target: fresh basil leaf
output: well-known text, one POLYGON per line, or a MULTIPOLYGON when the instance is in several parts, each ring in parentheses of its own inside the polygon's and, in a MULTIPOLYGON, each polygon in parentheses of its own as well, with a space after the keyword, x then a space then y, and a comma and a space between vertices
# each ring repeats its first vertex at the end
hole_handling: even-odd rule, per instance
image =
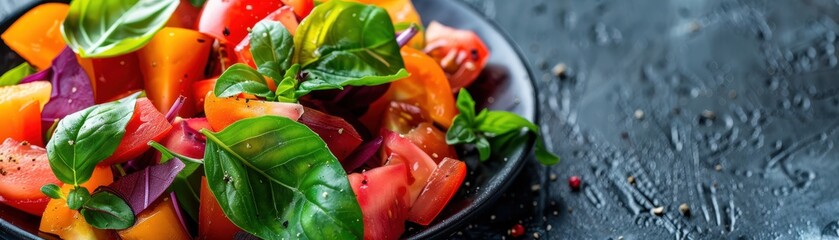
POLYGON ((283 79, 283 73, 292 66, 292 56, 294 49, 294 43, 292 34, 279 22, 270 20, 263 20, 256 24, 250 34, 251 51, 257 68, 260 73, 273 79, 278 83, 283 79))
POLYGON ((40 190, 43 193, 52 199, 64 199, 65 197, 61 191, 60 187, 54 184, 49 184, 42 186, 40 190))
POLYGON ((262 97, 271 99, 274 98, 274 93, 269 89, 263 76, 258 72, 245 64, 237 63, 228 68, 218 79, 215 85, 214 92, 217 97, 228 97, 235 96, 241 93, 247 93, 262 97))
POLYGON ((494 136, 499 135, 513 131, 519 131, 524 128, 526 128, 531 131, 538 134, 538 127, 526 119, 511 112, 499 111, 489 111, 485 114, 482 114, 482 116, 477 118, 476 130, 484 133, 489 136, 494 136))
POLYGON ((305 125, 284 117, 274 116, 264 116, 237 121, 218 133, 202 130, 207 139, 205 154, 205 173, 209 187, 227 217, 240 228, 261 238, 270 239, 310 238, 315 239, 363 239, 363 225, 361 211, 342 166, 332 154, 322 139, 305 125))
POLYGON ((489 159, 491 150, 490 148, 490 144, 485 137, 479 137, 475 145, 479 153, 479 158, 481 161, 485 161, 489 159))
POLYGON ((3 74, 0 78, 0 86, 9 86, 18 84, 21 80, 27 76, 35 73, 37 70, 25 62, 9 70, 3 74))
POLYGON ((135 221, 135 216, 130 207, 126 202, 115 194, 108 191, 96 191, 90 198, 81 209, 80 213, 84 216, 86 222, 92 226, 99 229, 125 229, 134 225, 135 221))
POLYGON ((535 151, 535 156, 537 160, 538 161, 544 165, 551 165, 555 164, 559 162, 560 158, 556 155, 547 150, 542 139, 543 138, 537 138, 536 142, 535 151))
POLYGON ((294 61, 302 66, 304 72, 308 73, 308 78, 299 85, 297 92, 299 97, 315 90, 341 89, 345 86, 372 86, 391 82, 408 76, 395 38, 393 25, 387 12, 382 8, 370 5, 340 1, 329 1, 314 8, 310 15, 302 21, 294 37, 295 46, 294 53, 294 61))
POLYGON ((472 126, 472 123, 468 121, 465 115, 457 115, 453 120, 453 122, 446 134, 446 140, 447 144, 451 145, 456 144, 473 143, 476 139, 477 135, 476 135, 472 126))
POLYGON ((47 152, 50 165, 56 177, 61 181, 68 184, 78 185, 88 181, 96 165, 103 160, 112 155, 118 146, 125 133, 125 127, 133 115, 136 99, 140 93, 138 92, 120 100, 90 107, 78 112, 68 115, 60 121, 58 126, 53 134, 53 138, 47 143, 47 152))
POLYGON ((461 88, 458 94, 456 102, 456 107, 458 108, 460 116, 463 116, 464 120, 470 124, 473 124, 475 121, 475 103, 473 99, 469 93, 463 88, 461 88))
POLYGON ((178 6, 180 0, 124 0, 114 1, 92 0, 73 0, 70 5, 69 13, 64 20, 61 30, 65 43, 83 58, 115 56, 134 51, 145 45, 159 30, 163 28, 178 6))
POLYGON ((70 209, 74 210, 78 210, 82 208, 83 204, 91 197, 90 193, 87 188, 83 187, 79 187, 72 189, 69 193, 67 197, 67 205, 70 209))
POLYGON ((297 79, 297 75, 300 70, 300 64, 294 64, 286 71, 284 76, 282 80, 278 85, 276 90, 276 94, 278 101, 285 102, 296 103, 298 98, 295 91, 299 82, 297 79))

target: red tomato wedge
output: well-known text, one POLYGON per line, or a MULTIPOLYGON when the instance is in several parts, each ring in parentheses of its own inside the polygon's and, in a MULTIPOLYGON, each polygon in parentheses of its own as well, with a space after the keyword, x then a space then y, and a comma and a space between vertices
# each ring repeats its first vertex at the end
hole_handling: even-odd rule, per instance
POLYGON ((198 230, 198 235, 197 239, 234 239, 234 235, 241 230, 227 218, 216 199, 213 195, 209 188, 205 177, 202 177, 200 195, 199 219, 198 230))
POLYGON ((199 17, 198 24, 198 30, 219 40, 223 43, 230 43, 235 44, 241 42, 244 37, 248 34, 248 30, 270 13, 284 5, 280 0, 210 0, 205 3, 204 8, 199 17))
POLYGON ((352 125, 347 122, 342 118, 334 116, 309 108, 305 108, 304 112, 298 120, 301 123, 307 126, 318 135, 326 142, 327 146, 336 158, 341 162, 348 156, 363 142, 359 134, 352 125))
MULTIPOLYGON (((294 12, 290 6, 284 6, 266 16, 263 20, 271 20, 280 22, 292 35, 294 35, 299 24, 294 12)), ((238 43, 234 49, 236 53, 239 62, 247 64, 255 69, 256 67, 250 48, 250 36, 246 36, 242 41, 238 43)))
POLYGON ((465 179, 467 172, 467 167, 464 162, 450 158, 444 158, 439 164, 428 180, 428 182, 423 191, 415 201, 409 213, 408 220, 419 224, 425 226, 429 225, 439 214, 455 194, 465 179))
POLYGON ((190 0, 180 0, 179 4, 175 11, 167 22, 165 26, 168 27, 184 28, 189 29, 194 29, 199 15, 202 8, 193 6, 190 2, 190 0))
POLYGON ((383 124, 384 127, 395 132, 402 134, 414 144, 419 147, 427 154, 438 163, 445 157, 457 158, 457 156, 454 148, 446 143, 445 138, 445 132, 441 131, 433 124, 419 107, 410 104, 399 102, 390 102, 389 108, 385 113, 383 124))
POLYGON ((468 86, 475 80, 486 65, 488 60, 489 50, 479 37, 479 36, 472 31, 455 29, 443 25, 435 21, 430 24, 426 30, 427 44, 424 51, 438 62, 445 72, 451 86, 452 93, 456 93, 460 88, 468 86))
POLYGON ((418 147, 405 138, 396 133, 384 130, 382 134, 384 139, 382 152, 384 157, 381 158, 385 160, 384 166, 403 163, 409 168, 409 176, 408 181, 409 185, 409 192, 412 206, 414 200, 419 196, 426 184, 431 173, 436 169, 437 165, 433 160, 418 147))
POLYGON ((0 146, 0 202, 34 215, 41 216, 50 199, 40 192, 40 187, 47 184, 53 184, 60 185, 61 183, 53 174, 48 162, 47 153, 44 148, 30 144, 25 141, 17 141, 8 137, 0 146))
POLYGON ((137 157, 150 148, 147 143, 151 140, 160 142, 166 135, 173 126, 166 120, 164 115, 157 110, 147 98, 141 98, 136 101, 134 113, 126 126, 126 131, 119 145, 112 156, 101 162, 100 165, 106 166, 127 161, 137 157))
POLYGON ((198 132, 202 129, 212 129, 208 121, 204 118, 196 118, 188 119, 176 118, 173 122, 173 128, 163 140, 161 144, 173 152, 189 157, 200 159, 204 157, 206 140, 203 135, 198 132))
POLYGON ((353 173, 348 176, 352 188, 356 196, 362 211, 364 227, 364 239, 398 239, 404 230, 404 223, 408 215, 411 200, 407 190, 409 186, 407 177, 408 173, 407 167, 403 164, 395 164, 376 168, 360 173, 353 173))
POLYGON ((274 115, 287 117, 295 121, 299 119, 304 112, 303 106, 295 103, 271 102, 266 101, 235 97, 227 98, 218 98, 211 92, 205 96, 205 103, 204 110, 207 118, 214 131, 220 131, 230 124, 242 119, 267 115, 274 115))
POLYGON ((200 113, 203 111, 205 96, 209 93, 213 91, 217 78, 210 79, 197 81, 192 84, 193 92, 193 96, 196 98, 194 102, 196 107, 200 113))
POLYGON ((130 53, 128 54, 105 58, 82 58, 78 55, 76 55, 77 60, 89 77, 94 91, 94 100, 97 104, 111 101, 119 96, 135 92, 142 89, 144 80, 142 72, 140 68, 138 57, 136 53, 130 53))
POLYGON ((303 18, 307 17, 314 7, 314 1, 312 0, 282 0, 283 3, 291 8, 295 14, 298 20, 302 20, 303 18))

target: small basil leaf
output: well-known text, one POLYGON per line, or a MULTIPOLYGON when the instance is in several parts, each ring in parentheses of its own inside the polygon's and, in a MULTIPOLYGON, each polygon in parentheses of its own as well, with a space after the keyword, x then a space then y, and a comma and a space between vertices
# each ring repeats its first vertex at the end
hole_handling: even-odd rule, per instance
POLYGON ((284 102, 290 102, 292 103, 297 102, 297 97, 295 91, 299 82, 297 79, 297 75, 300 70, 300 64, 294 64, 287 70, 282 80, 277 86, 276 95, 279 101, 284 102))
POLYGON ((382 84, 403 78, 408 76, 395 38, 393 25, 387 12, 382 8, 370 5, 340 1, 330 1, 317 6, 301 23, 294 37, 295 46, 294 59, 308 75, 307 80, 302 82, 298 88, 297 94, 301 96, 315 90, 341 89, 345 86, 370 86, 382 84))
POLYGON ((456 102, 456 106, 458 109, 460 116, 463 116, 465 121, 471 124, 475 121, 475 103, 473 99, 469 93, 463 88, 461 88, 458 94, 456 102))
POLYGON ((453 120, 453 122, 449 129, 446 133, 446 140, 447 144, 451 145, 458 144, 471 143, 476 140, 476 135, 472 127, 470 122, 462 115, 457 115, 453 120))
POLYGON ((60 121, 58 126, 53 134, 53 138, 47 143, 47 153, 51 169, 57 178, 64 183, 76 185, 82 184, 88 180, 97 164, 113 154, 125 134, 125 128, 134 113, 136 98, 140 93, 138 92, 120 100, 90 107, 69 115, 60 121))
POLYGON ((71 190, 67 197, 67 205, 70 209, 74 210, 78 210, 82 208, 83 204, 91 197, 90 193, 87 188, 83 187, 78 187, 71 190))
POLYGON ((115 194, 108 191, 96 191, 83 206, 80 211, 87 223, 96 228, 101 229, 124 229, 133 226, 135 221, 135 216, 130 207, 126 202, 115 194))
POLYGON ((65 43, 83 58, 116 56, 136 50, 145 45, 167 22, 178 6, 180 0, 127 0, 113 1, 91 0, 76 0, 71 2, 69 12, 64 20, 61 30, 65 43))
POLYGON ((542 138, 537 137, 535 149, 535 154, 537 161, 538 161, 544 165, 552 165, 558 163, 560 159, 558 156, 548 151, 544 144, 544 142, 542 138))
POLYGON ((525 128, 533 132, 538 134, 538 127, 526 119, 511 112, 499 111, 489 111, 485 114, 481 114, 481 117, 477 118, 476 129, 481 132, 485 133, 489 136, 495 136, 525 128))
POLYGON ((347 176, 338 160, 331 153, 322 139, 305 125, 284 117, 274 116, 265 116, 237 121, 217 134, 202 130, 207 139, 205 154, 205 173, 209 187, 227 217, 240 228, 261 238, 270 239, 291 239, 296 238, 309 239, 359 239, 363 237, 363 226, 361 210, 349 183, 347 176))
POLYGON ((54 184, 49 184, 42 186, 40 190, 43 193, 52 199, 64 199, 65 197, 61 191, 60 187, 54 184))
POLYGON ((23 78, 36 72, 36 70, 31 66, 25 62, 9 70, 3 74, 0 78, 0 86, 9 86, 18 84, 23 78))
POLYGON ((479 153, 479 157, 481 161, 485 161, 489 159, 491 150, 490 148, 490 144, 485 137, 479 137, 475 145, 479 153))
POLYGON ((274 94, 268 87, 264 78, 260 73, 246 65, 245 64, 237 63, 228 68, 218 79, 215 85, 214 92, 217 97, 228 97, 235 96, 241 93, 247 93, 266 98, 273 98, 274 94))
POLYGON ((270 20, 263 20, 255 25, 250 35, 251 50, 253 58, 259 72, 277 81, 283 79, 283 72, 287 70, 292 64, 292 56, 294 48, 294 44, 292 35, 281 23, 270 20))

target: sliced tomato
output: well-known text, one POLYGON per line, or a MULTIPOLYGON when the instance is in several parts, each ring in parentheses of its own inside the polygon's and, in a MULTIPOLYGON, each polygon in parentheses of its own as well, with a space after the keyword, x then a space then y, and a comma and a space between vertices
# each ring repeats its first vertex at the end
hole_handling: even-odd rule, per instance
POLYGON ((332 153, 341 162, 348 156, 363 142, 361 137, 354 127, 342 118, 334 116, 309 108, 305 108, 304 112, 298 121, 307 126, 324 140, 332 153))
POLYGON ((445 138, 445 133, 439 129, 433 124, 419 107, 405 103, 399 102, 391 102, 389 107, 384 116, 383 127, 400 134, 411 141, 415 145, 419 147, 436 162, 439 163, 443 158, 448 157, 454 158, 457 157, 455 149, 446 143, 445 138))
MULTIPOLYGON (((112 231, 99 229, 95 228, 87 223, 84 218, 78 211, 70 209, 66 204, 66 200, 60 199, 51 199, 47 205, 40 222, 39 231, 56 235, 63 239, 107 239, 111 236, 112 231)), ((94 170, 91 177, 88 181, 80 185, 92 191, 101 186, 107 186, 113 182, 113 174, 109 166, 97 166, 94 170)), ((75 186, 68 184, 61 187, 62 192, 66 197, 70 191, 75 186)))
POLYGON ((420 51, 410 48, 402 48, 401 53, 407 70, 411 75, 406 78, 392 82, 390 88, 387 93, 376 101, 372 105, 362 118, 362 122, 366 122, 368 127, 373 127, 370 131, 375 131, 380 123, 383 112, 391 101, 398 101, 419 107, 427 118, 443 127, 448 128, 457 112, 453 95, 450 91, 449 83, 439 65, 431 58, 420 51))
POLYGON ((241 230, 227 218, 216 199, 209 188, 205 177, 202 177, 201 183, 200 198, 198 234, 197 239, 234 239, 235 234, 241 230))
POLYGON ((166 27, 171 27, 191 29, 195 29, 196 25, 196 22, 201 11, 201 8, 193 6, 190 2, 190 0, 181 0, 178 6, 166 24, 166 27))
POLYGON ((423 191, 414 203, 409 213, 408 220, 419 224, 425 226, 429 225, 439 214, 455 194, 465 179, 467 172, 467 167, 464 162, 450 158, 444 158, 439 164, 428 180, 428 182, 423 191))
POLYGON ((384 139, 382 151, 382 158, 385 162, 383 164, 384 166, 403 163, 409 167, 409 192, 412 206, 414 200, 419 196, 426 184, 431 173, 436 169, 437 165, 433 160, 418 147, 405 138, 396 133, 384 130, 382 134, 384 139))
POLYGON ((223 43, 230 43, 235 44, 241 42, 244 37, 248 34, 249 29, 253 27, 256 23, 275 10, 283 6, 281 0, 210 0, 205 3, 204 8, 198 20, 198 30, 219 40, 223 43))
POLYGON ((209 93, 213 91, 217 78, 213 78, 211 79, 203 80, 194 82, 192 86, 193 90, 193 96, 196 98, 194 102, 196 107, 199 112, 203 111, 205 96, 209 93))
POLYGON ((165 27, 155 35, 149 43, 137 52, 142 72, 145 80, 144 84, 147 96, 161 112, 167 112, 172 105, 179 96, 186 96, 186 102, 181 109, 179 116, 186 117, 191 117, 196 113, 192 87, 194 81, 205 79, 204 72, 212 45, 212 40, 207 36, 196 31, 187 29, 165 27))
POLYGON ((64 3, 47 3, 36 6, 24 14, 8 27, 1 37, 8 47, 13 50, 30 63, 42 70, 50 67, 53 59, 66 47, 60 30, 63 21, 69 11, 69 5, 64 3))
POLYGON ((47 156, 46 150, 41 147, 33 145, 25 141, 19 141, 8 137, 0 146, 0 202, 34 215, 41 216, 46 206, 50 199, 40 192, 40 187, 47 184, 55 184, 60 185, 61 183, 52 173, 47 156))
POLYGON ((0 87, 0 113, 7 117, 0 118, 0 139, 12 138, 16 140, 27 141, 32 144, 43 146, 41 128, 41 110, 43 106, 50 99, 51 83, 44 81, 34 82, 10 86, 0 87))
POLYGON ((229 98, 218 98, 211 92, 205 96, 205 104, 204 109, 206 117, 214 131, 220 131, 230 124, 242 119, 267 115, 274 115, 287 117, 295 121, 299 119, 304 112, 303 106, 295 103, 271 102, 246 98, 233 97, 229 98))
POLYGON ((101 103, 111 101, 111 100, 127 93, 132 93, 137 91, 143 89, 143 75, 140 66, 138 57, 136 53, 129 53, 127 54, 105 58, 82 58, 77 54, 76 56, 79 63, 85 71, 90 79, 94 92, 94 102, 101 103))
POLYGON ((190 240, 191 238, 188 232, 183 228, 178 216, 177 210, 169 197, 163 197, 151 206, 136 216, 135 224, 131 227, 117 232, 122 240, 162 239, 177 240, 190 240))
POLYGON ((427 44, 424 51, 438 62, 445 72, 451 86, 452 93, 456 93, 460 88, 468 86, 475 80, 486 65, 488 60, 489 51, 479 36, 472 31, 455 29, 443 25, 435 21, 427 27, 427 44))
POLYGON ((404 223, 407 217, 410 206, 411 199, 408 193, 408 170, 405 164, 400 163, 376 168, 360 173, 353 173, 348 176, 352 188, 356 196, 362 211, 364 227, 364 239, 398 239, 404 231, 404 223))
POLYGON ((100 165, 106 166, 127 161, 139 156, 144 152, 149 149, 148 142, 152 140, 159 141, 163 139, 172 127, 163 114, 157 110, 147 98, 139 98, 136 102, 133 116, 126 126, 126 131, 119 145, 112 156, 101 162, 100 165))
POLYGON ((202 134, 198 131, 202 129, 212 129, 208 121, 204 118, 196 118, 188 119, 176 118, 173 124, 173 128, 163 140, 161 144, 173 152, 189 157, 200 159, 204 157, 204 153, 206 140, 202 134))
MULTIPOLYGON (((294 12, 290 6, 284 6, 266 16, 263 20, 271 20, 280 22, 292 35, 294 35, 299 24, 294 12)), ((250 36, 246 36, 234 49, 236 53, 237 59, 240 63, 244 63, 256 69, 256 67, 250 48, 250 36)))

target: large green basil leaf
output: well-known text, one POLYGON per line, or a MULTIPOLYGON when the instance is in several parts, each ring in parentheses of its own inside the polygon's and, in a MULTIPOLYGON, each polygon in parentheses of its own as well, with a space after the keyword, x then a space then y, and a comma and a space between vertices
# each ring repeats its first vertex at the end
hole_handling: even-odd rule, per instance
POLYGON ((241 93, 247 93, 270 99, 274 98, 274 92, 269 89, 264 78, 260 73, 244 64, 238 63, 233 65, 220 75, 213 90, 215 95, 219 97, 229 97, 238 95, 241 93))
POLYGON ((210 189, 227 217, 236 225, 246 231, 264 239, 363 239, 363 226, 361 210, 345 173, 340 164, 327 147, 323 140, 306 126, 287 118, 276 116, 264 116, 241 120, 214 134, 205 129, 201 131, 207 138, 205 157, 205 173, 210 189))
POLYGON ((96 165, 100 162, 113 154, 125 134, 125 127, 133 115, 136 99, 140 92, 138 92, 120 100, 90 107, 69 115, 60 121, 51 139, 47 145, 47 153, 51 169, 57 178, 61 181, 68 184, 78 185, 88 181, 96 165))
POLYGON ((180 2, 179 0, 75 0, 71 2, 69 12, 61 28, 64 40, 74 51, 83 57, 106 57, 119 55, 137 50, 146 44, 165 24, 174 12, 180 2))
POLYGON ((390 17, 384 9, 375 6, 341 1, 330 1, 317 6, 301 23, 294 37, 295 48, 294 53, 295 62, 301 64, 303 72, 308 73, 308 78, 299 85, 297 92, 301 96, 315 90, 341 89, 345 86, 367 86, 378 85, 407 77, 403 62, 390 17))
POLYGON ((264 20, 255 25, 250 35, 251 51, 255 63, 259 72, 273 79, 277 84, 283 79, 284 72, 292 66, 292 56, 294 48, 294 44, 291 33, 280 23, 272 20, 264 20))

